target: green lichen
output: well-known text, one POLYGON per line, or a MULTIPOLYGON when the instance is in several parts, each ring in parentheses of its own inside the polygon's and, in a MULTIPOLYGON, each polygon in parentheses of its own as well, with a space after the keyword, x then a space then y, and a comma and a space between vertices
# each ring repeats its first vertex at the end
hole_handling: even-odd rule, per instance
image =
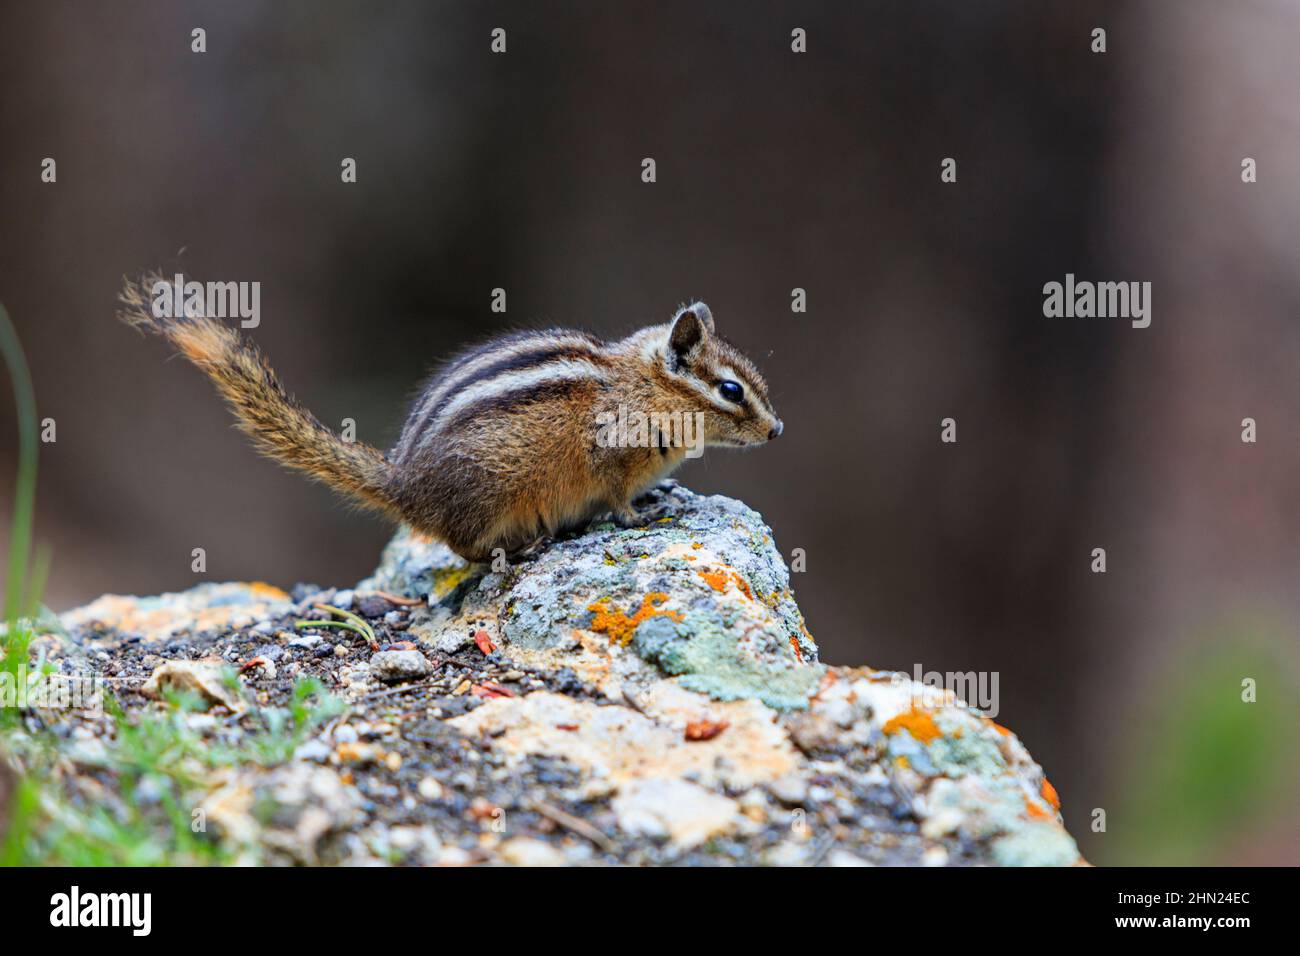
POLYGON ((819 664, 800 664, 794 657, 792 648, 776 639, 770 639, 761 646, 741 648, 736 635, 711 614, 691 610, 680 623, 655 618, 639 626, 631 646, 641 656, 672 676, 682 676, 682 686, 720 700, 756 698, 769 706, 783 710, 804 709, 819 683, 825 668, 819 664))
POLYGON ((1007 765, 997 741, 973 722, 961 720, 946 709, 936 713, 936 720, 944 735, 928 743, 928 753, 940 771, 949 776, 955 777, 970 773, 983 777, 997 777, 1007 772, 1007 765))
POLYGON ((1073 865, 1079 858, 1078 848, 1073 838, 1059 826, 1045 822, 1026 822, 1015 831, 994 841, 991 848, 994 861, 1000 866, 1014 866, 1033 867, 1073 865))

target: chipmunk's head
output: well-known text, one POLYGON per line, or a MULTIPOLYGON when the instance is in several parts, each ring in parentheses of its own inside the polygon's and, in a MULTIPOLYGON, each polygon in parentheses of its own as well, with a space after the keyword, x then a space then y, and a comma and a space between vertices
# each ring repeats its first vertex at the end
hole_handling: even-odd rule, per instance
POLYGON ((680 309, 670 325, 666 357, 669 374, 692 391, 696 407, 704 416, 704 444, 713 446, 744 447, 762 444, 780 435, 784 427, 770 403, 766 382, 748 358, 731 344, 717 336, 711 312, 703 302, 696 302, 680 309))

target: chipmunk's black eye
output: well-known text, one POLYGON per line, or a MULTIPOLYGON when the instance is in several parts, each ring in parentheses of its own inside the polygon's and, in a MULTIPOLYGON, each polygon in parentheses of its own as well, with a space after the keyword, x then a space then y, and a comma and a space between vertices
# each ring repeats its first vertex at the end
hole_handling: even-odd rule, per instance
POLYGON ((739 403, 743 401, 744 395, 744 391, 741 385, 735 381, 727 380, 720 383, 718 387, 719 392, 724 399, 734 403, 739 403))

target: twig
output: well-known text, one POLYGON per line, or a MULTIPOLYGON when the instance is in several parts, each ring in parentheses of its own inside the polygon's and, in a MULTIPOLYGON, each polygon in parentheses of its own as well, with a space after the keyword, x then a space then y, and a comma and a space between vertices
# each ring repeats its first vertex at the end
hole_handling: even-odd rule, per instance
POLYGON ((654 720, 644 707, 636 697, 635 692, 630 690, 626 685, 620 685, 620 690, 624 700, 629 707, 648 719, 654 720))
MULTIPOLYGON (((364 702, 380 698, 396 695, 414 690, 432 686, 438 683, 440 678, 435 677, 416 682, 408 683, 400 686, 372 692, 359 698, 359 702, 364 702)), ((441 667, 441 663, 435 666, 441 667)))
POLYGON ((424 599, 402 597, 383 590, 376 590, 370 593, 375 594, 385 599, 390 603, 401 606, 411 606, 422 605, 426 603, 424 599))
POLYGON ((555 823, 589 840, 605 852, 613 854, 616 850, 613 842, 601 831, 593 825, 545 802, 533 801, 532 808, 541 815, 555 823))

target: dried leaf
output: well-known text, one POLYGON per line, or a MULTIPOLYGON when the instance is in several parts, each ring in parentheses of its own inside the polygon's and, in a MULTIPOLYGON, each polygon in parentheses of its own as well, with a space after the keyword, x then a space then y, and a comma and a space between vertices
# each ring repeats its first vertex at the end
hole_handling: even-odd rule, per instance
POLYGON ((705 741, 715 738, 729 726, 729 722, 725 720, 716 721, 705 719, 689 722, 685 728, 685 739, 689 741, 705 741))
POLYGON ((495 652, 496 648, 487 631, 483 629, 479 629, 474 633, 473 638, 475 643, 478 648, 485 656, 495 652))

